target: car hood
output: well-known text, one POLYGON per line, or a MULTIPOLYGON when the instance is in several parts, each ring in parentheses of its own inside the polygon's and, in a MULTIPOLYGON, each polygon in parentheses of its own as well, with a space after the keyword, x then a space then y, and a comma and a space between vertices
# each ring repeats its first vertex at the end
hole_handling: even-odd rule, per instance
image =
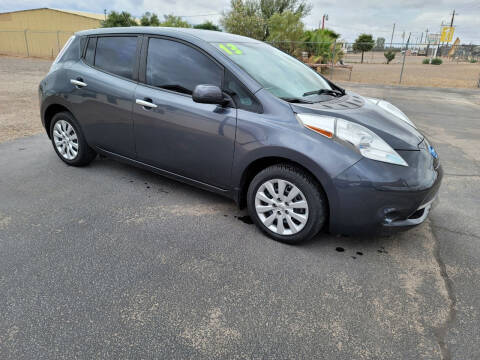
POLYGON ((391 146, 394 150, 417 150, 424 137, 419 131, 404 121, 374 104, 368 101, 363 97, 354 93, 349 92, 340 98, 334 98, 330 101, 320 102, 312 104, 295 103, 291 103, 292 108, 295 113, 309 113, 340 118, 363 125, 373 131, 391 146))

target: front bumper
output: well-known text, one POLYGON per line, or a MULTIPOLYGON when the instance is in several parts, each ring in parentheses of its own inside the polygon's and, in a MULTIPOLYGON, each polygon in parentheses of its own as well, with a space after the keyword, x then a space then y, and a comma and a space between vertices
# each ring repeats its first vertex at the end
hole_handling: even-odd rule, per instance
POLYGON ((437 195, 443 175, 443 170, 437 159, 433 157, 426 147, 421 145, 419 151, 397 151, 407 162, 409 167, 403 167, 371 160, 364 158, 338 176, 333 181, 336 193, 334 201, 330 203, 330 232, 334 234, 358 234, 389 233, 401 230, 405 230, 422 223, 427 217, 438 199, 437 195))

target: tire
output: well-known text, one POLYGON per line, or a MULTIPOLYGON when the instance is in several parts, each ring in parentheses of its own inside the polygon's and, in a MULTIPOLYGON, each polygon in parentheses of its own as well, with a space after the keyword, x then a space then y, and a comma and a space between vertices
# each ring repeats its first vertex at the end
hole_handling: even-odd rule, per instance
POLYGON ((53 116, 50 126, 50 138, 55 151, 61 160, 67 164, 73 166, 84 166, 93 161, 97 154, 87 143, 78 123, 71 113, 67 112, 60 112, 53 116))
POLYGON ((257 226, 267 235, 274 240, 290 244, 296 244, 311 238, 319 232, 327 220, 327 199, 318 182, 300 168, 287 164, 277 164, 260 171, 253 179, 249 185, 247 196, 247 207, 250 216, 257 226))

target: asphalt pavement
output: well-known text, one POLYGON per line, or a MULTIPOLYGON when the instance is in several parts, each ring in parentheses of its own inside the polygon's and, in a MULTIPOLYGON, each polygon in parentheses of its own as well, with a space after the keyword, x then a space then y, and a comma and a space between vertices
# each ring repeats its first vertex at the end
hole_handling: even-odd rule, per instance
POLYGON ((263 236, 234 203, 219 196, 107 159, 98 159, 86 168, 68 167, 58 159, 45 133, 0 144, 0 359, 114 359, 139 358, 210 359, 230 358, 277 359, 480 359, 480 91, 470 90, 420 89, 347 84, 359 94, 385 98, 400 107, 434 143, 446 171, 438 205, 427 222, 411 231, 389 237, 333 237, 324 233, 299 247, 277 243, 263 236))

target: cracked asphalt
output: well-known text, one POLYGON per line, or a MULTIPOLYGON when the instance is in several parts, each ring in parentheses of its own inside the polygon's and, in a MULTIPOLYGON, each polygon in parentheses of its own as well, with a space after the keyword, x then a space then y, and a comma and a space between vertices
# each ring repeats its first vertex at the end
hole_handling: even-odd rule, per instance
POLYGON ((45 133, 0 143, 0 359, 182 358, 207 359, 221 358, 436 359, 480 359, 480 116, 480 91, 357 85, 344 85, 363 95, 382 97, 399 106, 435 144, 445 170, 439 205, 424 224, 408 232, 389 237, 333 237, 323 233, 301 246, 284 245, 265 238, 229 200, 108 159, 98 159, 86 168, 69 168, 57 158, 45 133))

